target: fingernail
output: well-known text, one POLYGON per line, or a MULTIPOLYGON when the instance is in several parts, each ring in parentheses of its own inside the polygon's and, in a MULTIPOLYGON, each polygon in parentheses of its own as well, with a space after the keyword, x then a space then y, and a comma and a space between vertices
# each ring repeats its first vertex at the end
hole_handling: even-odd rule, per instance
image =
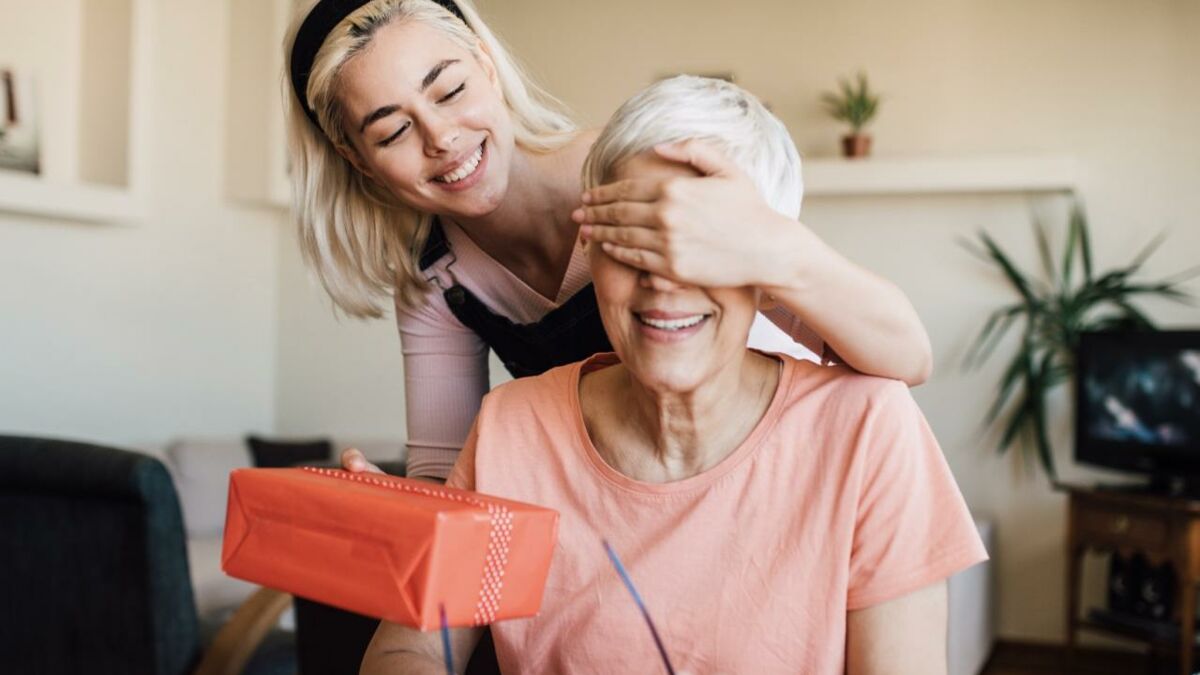
POLYGON ((582 222, 585 218, 585 213, 583 209, 577 209, 572 212, 571 217, 574 221, 578 222, 582 222))
POLYGON ((591 203, 591 195, 588 193, 584 193, 581 198, 582 203, 587 204, 591 203))
POLYGON ((581 225, 579 232, 581 239, 585 240, 585 241, 589 239, 592 233, 592 226, 588 225, 581 225))

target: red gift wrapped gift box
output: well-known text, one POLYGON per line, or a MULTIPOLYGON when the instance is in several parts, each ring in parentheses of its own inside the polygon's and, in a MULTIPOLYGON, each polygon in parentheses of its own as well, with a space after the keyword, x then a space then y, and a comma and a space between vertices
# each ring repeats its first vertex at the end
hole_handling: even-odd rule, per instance
POLYGON ((424 630, 440 627, 439 606, 444 604, 450 627, 480 626, 502 619, 532 616, 538 611, 556 539, 558 514, 552 510, 418 481, 377 474, 356 474, 333 469, 293 468, 285 469, 240 469, 231 474, 222 560, 223 571, 232 576, 351 611, 424 630))

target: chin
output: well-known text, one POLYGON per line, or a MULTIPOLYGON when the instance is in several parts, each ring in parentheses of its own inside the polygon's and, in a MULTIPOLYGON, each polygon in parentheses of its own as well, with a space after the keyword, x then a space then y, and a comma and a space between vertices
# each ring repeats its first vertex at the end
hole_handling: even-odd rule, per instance
POLYGON ((653 363, 637 363, 630 366, 630 373, 641 385, 653 391, 660 392, 683 393, 694 391, 700 387, 706 379, 706 369, 698 368, 695 362, 681 359, 673 359, 665 362, 660 359, 653 363))
POLYGON ((499 209, 505 198, 507 191, 507 182, 506 178, 495 185, 487 186, 481 195, 481 208, 482 212, 478 215, 488 215, 499 209))
POLYGON ((500 208, 506 196, 508 184, 507 176, 497 176, 495 180, 485 182, 477 186, 468 202, 462 205, 462 211, 456 215, 468 218, 481 218, 490 215, 500 208))

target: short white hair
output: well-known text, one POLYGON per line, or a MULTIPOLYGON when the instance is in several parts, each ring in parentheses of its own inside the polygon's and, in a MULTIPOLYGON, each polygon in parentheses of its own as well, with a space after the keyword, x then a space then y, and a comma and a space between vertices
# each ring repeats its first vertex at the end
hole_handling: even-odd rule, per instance
POLYGON ((798 218, 803 194, 800 157, 787 129, 757 98, 737 85, 719 79, 682 75, 660 81, 635 94, 615 112, 592 147, 583 167, 583 181, 586 189, 609 182, 621 163, 660 144, 695 139, 710 141, 752 179, 762 196, 772 208, 790 217, 798 218))

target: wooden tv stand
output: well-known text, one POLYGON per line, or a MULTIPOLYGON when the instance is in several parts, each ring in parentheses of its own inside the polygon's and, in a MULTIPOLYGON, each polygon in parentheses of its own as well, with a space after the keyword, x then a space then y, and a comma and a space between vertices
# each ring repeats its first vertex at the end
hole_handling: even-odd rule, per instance
POLYGON ((1078 630, 1087 630, 1145 640, 1153 649, 1179 649, 1180 672, 1187 675, 1193 674, 1196 622, 1196 587, 1200 577, 1200 500, 1077 485, 1055 484, 1056 489, 1068 493, 1069 503, 1067 546, 1067 672, 1072 668, 1078 630), (1153 564, 1171 562, 1178 578, 1176 610, 1181 639, 1166 643, 1092 622, 1079 616, 1080 590, 1083 556, 1089 550, 1104 552, 1140 552, 1153 564))

